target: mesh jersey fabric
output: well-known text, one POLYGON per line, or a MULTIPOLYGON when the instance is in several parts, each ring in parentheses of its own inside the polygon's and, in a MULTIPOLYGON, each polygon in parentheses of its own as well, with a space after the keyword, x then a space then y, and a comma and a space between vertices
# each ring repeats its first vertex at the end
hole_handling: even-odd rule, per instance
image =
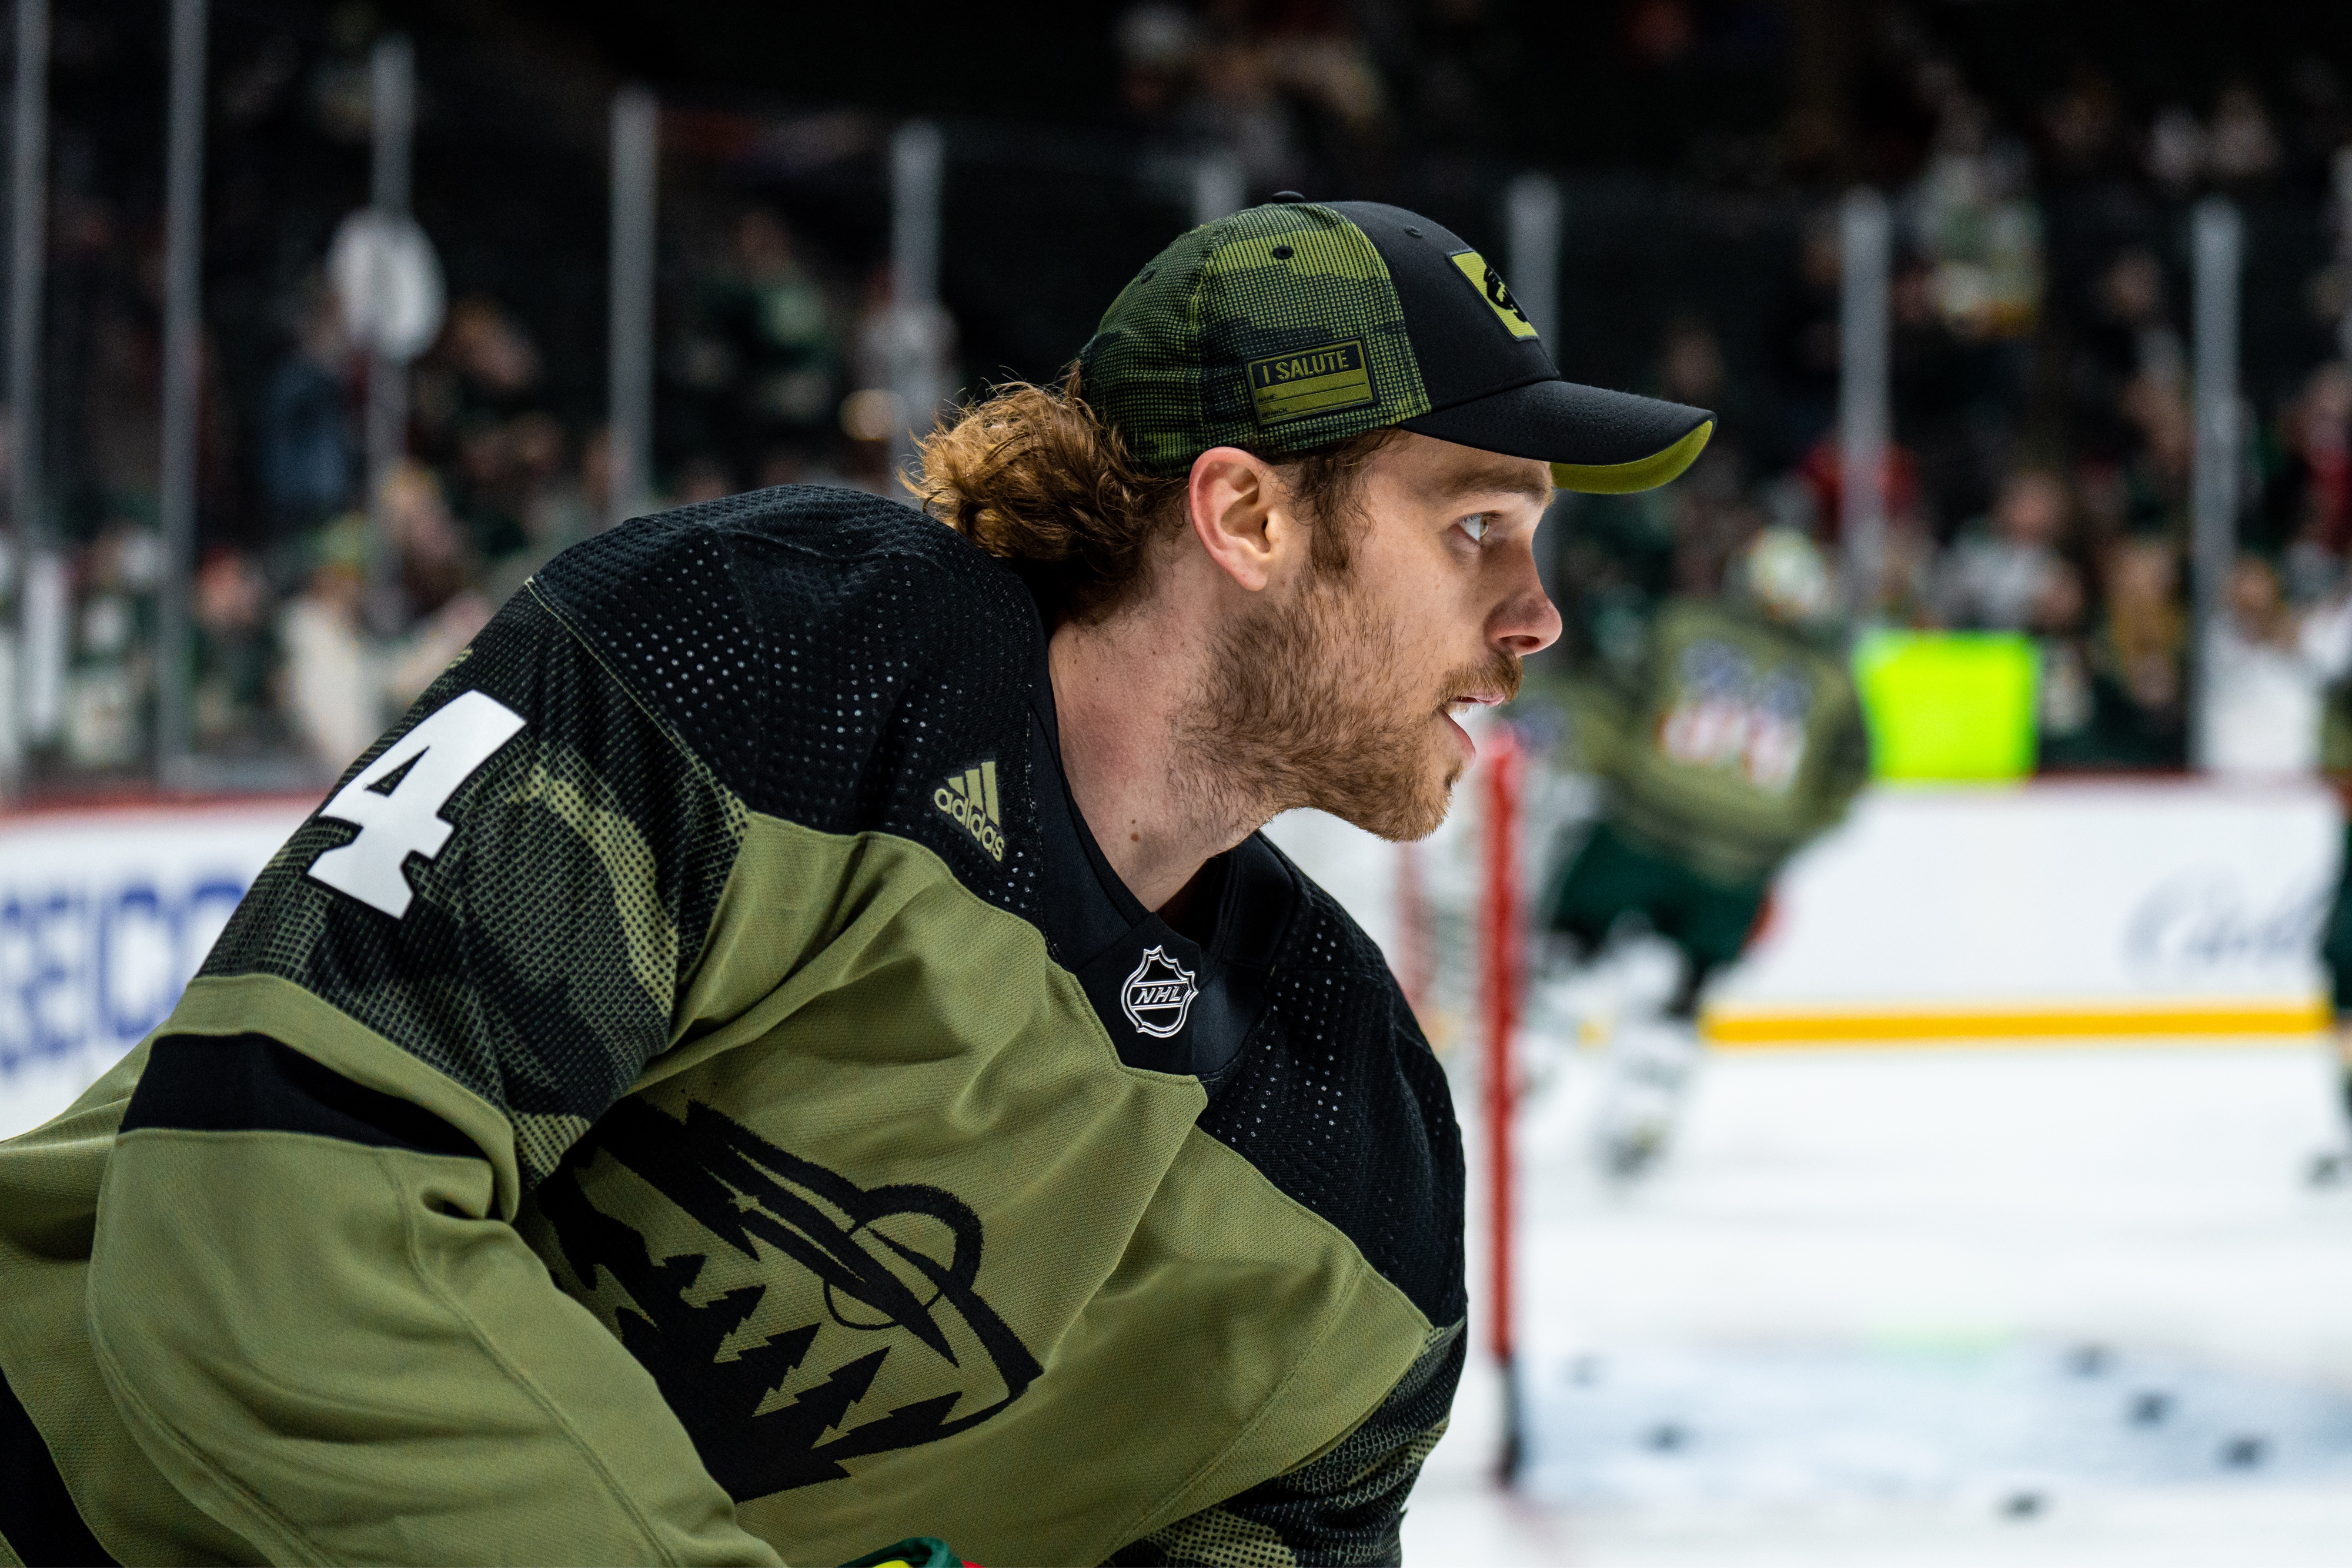
MULTIPOLYGON (((1044 632, 1018 577, 929 518, 867 496, 788 487, 646 519, 575 548, 536 578, 350 776, 465 693, 482 692, 526 721, 442 806, 457 831, 436 855, 407 860, 414 905, 395 921, 320 884, 307 870, 353 830, 316 816, 277 855, 190 991, 268 976, 320 999, 504 1113, 527 1192, 524 1238, 677 1403, 683 1377, 727 1407, 687 1431, 733 1493, 851 1484, 858 1468, 819 1454, 890 1458, 889 1437, 917 1444, 1015 1429, 1020 1403, 1052 1391, 1059 1329, 1022 1341, 982 1266, 977 1221, 995 1194, 845 1181, 821 1125, 795 1124, 793 1103, 745 1098, 759 1064, 685 1073, 647 1090, 647 1064, 742 1024, 737 1016, 689 1014, 715 972, 795 925, 855 916, 831 907, 889 895, 889 879, 933 865, 978 903, 1034 932, 1064 971, 1037 804, 1052 756, 1032 746, 1044 632), (775 1378, 805 1340, 744 1340, 753 1306, 814 1270, 830 1322, 878 1331, 840 1290, 886 1298, 894 1248, 1005 1371, 994 1409, 944 1396, 844 1428, 802 1431, 811 1459, 797 1469, 710 1447, 772 1434, 775 1378), (789 1258, 751 1243, 730 1214, 746 1203, 768 1215, 814 1202, 808 1212, 918 1212, 958 1239, 935 1265, 865 1223, 789 1258), (850 881, 740 896, 762 821, 830 838, 850 881), (632 1336, 631 1290, 702 1311, 701 1250, 727 1237, 753 1281, 723 1291, 722 1333, 632 1336), (982 768, 965 814, 940 804, 982 768), (994 850, 970 825, 982 812, 1003 831, 994 850)), ((1251 913, 1263 1005, 1226 1009, 1248 1033, 1184 1120, 1276 1195, 1262 1203, 1211 1161, 1209 1219, 1237 1203, 1317 1218, 1409 1305, 1422 1333, 1461 1322, 1461 1152, 1444 1082, 1378 952, 1336 904, 1259 839, 1228 880, 1267 901, 1251 913)), ((1303 1561, 1363 1561, 1417 1469, 1429 1399, 1450 1400, 1456 1361, 1431 1374, 1390 1312, 1383 1343, 1335 1346, 1342 1359, 1387 1367, 1380 1389, 1285 1415, 1304 1450, 1323 1454, 1351 1431, 1383 1443, 1391 1484, 1370 1501, 1342 1486, 1283 1494, 1284 1529, 1303 1561)), ((1120 1237, 1052 1236, 1033 1222, 1027 1233, 992 1232, 989 1255, 1042 1280, 1080 1241, 1117 1253, 1120 1237)), ((1114 1000, 1066 983, 1068 1040, 1016 1040, 1021 1051, 1098 1050, 1114 1000)), ((908 977, 969 967, 968 920, 885 958, 908 977)), ((205 1030, 305 1046, 299 1029, 236 1019, 205 1030)), ((831 1387, 853 1406, 873 1375, 876 1356, 837 1368, 831 1387)), ((893 1040, 888 1012, 866 1014, 848 1041, 893 1040)), ((1116 1124, 1086 1132, 1102 1148, 1150 1143, 1116 1124)), ((1156 1170, 1108 1170, 1097 1186, 1160 1183, 1156 1170)), ((926 1145, 919 1126, 893 1145, 919 1170, 926 1145)), ((1235 1469, 1237 1495, 1289 1471, 1235 1469)), ((1145 1080, 1179 1088, 1192 1081, 1156 1058, 1145 1080)), ((1238 1453, 1253 1429, 1240 1420, 1211 1445, 1238 1453)), ((981 1105, 1008 1064, 954 1102, 981 1105)), ((174 1124, 133 1093, 140 1125, 174 1124)), ((1178 1127, 1166 1158, 1193 1161, 1178 1127)), ((875 1076, 877 1102, 905 1092, 875 1076)))
POLYGON ((1467 1345, 1463 1323, 1438 1332, 1380 1408, 1327 1453, 1297 1469, 1132 1542, 1111 1559, 1118 1568, 1155 1568, 1161 1564, 1199 1564, 1208 1568, 1345 1568, 1402 1563, 1402 1505, 1423 1462, 1444 1435, 1467 1345))

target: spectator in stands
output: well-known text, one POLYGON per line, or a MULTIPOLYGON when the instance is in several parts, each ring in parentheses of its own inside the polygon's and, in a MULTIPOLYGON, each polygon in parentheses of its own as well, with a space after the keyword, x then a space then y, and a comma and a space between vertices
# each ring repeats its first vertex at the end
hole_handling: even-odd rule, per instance
POLYGON ((2326 690, 2352 664, 2352 608, 2338 602, 2301 615, 2286 601, 2280 575, 2273 562, 2258 554, 2241 555, 2229 581, 2225 612, 2208 632, 2203 653, 2207 699, 2200 703, 2197 760, 2201 768, 2223 775, 2281 776, 2311 774, 2320 760, 2323 705, 2326 690))
POLYGON ((718 499, 738 493, 739 487, 732 480, 725 465, 715 455, 702 454, 688 460, 679 469, 674 505, 686 506, 718 499))
POLYGON ((720 446, 734 488, 761 472, 777 454, 811 454, 826 444, 841 392, 843 349, 835 306, 782 218, 764 205, 743 209, 735 221, 727 265, 704 286, 696 307, 696 351, 708 361, 709 425, 720 446))
POLYGON ((534 411, 542 376, 542 358, 527 331, 499 302, 483 293, 458 301, 434 348, 415 376, 416 451, 438 474, 436 496, 446 483, 454 517, 462 522, 467 549, 476 559, 494 560, 522 549, 529 540, 521 519, 511 422, 534 411))
POLYGON ((150 527, 125 517, 109 522, 91 543, 79 552, 79 607, 74 620, 65 691, 65 752, 75 767, 109 771, 135 764, 142 754, 142 713, 153 686, 156 592, 161 581, 163 556, 160 536, 150 527))
POLYGON ((2074 432, 2084 456, 2105 463, 2120 463, 2139 444, 2129 406, 2129 388, 2143 378, 2155 386, 2178 390, 2186 380, 2186 350, 2179 332, 2170 319, 2162 266, 2149 251, 2134 246, 2116 253, 2091 291, 2089 308, 2076 331, 2072 388, 2074 432))
POLYGON ((2347 549, 2352 549, 2352 371, 2340 361, 2331 360, 2314 371, 2284 411, 2278 428, 2278 458, 2262 490, 2260 517, 2267 539, 2284 543, 2282 569, 2290 602, 2306 603, 2332 595, 2343 580, 2347 549))
POLYGON ((2194 439, 2186 386, 2154 369, 2145 369, 2133 380, 2125 393, 2124 410, 2130 422, 2134 444, 2123 466, 2126 525, 2137 534, 2160 534, 2176 539, 2187 538, 2194 439))
POLYGON ((2067 497, 2063 480, 2044 468, 2027 467, 2015 470, 2003 484, 1992 515, 1971 523, 1946 555, 1937 573, 1936 609, 1942 624, 1955 629, 2016 631, 2028 627, 2060 561, 2057 549, 2067 515, 2067 497))
POLYGON ((293 343, 272 373, 264 395, 257 434, 258 475, 273 539, 297 541, 351 502, 358 456, 352 424, 348 370, 352 352, 337 299, 314 277, 304 284, 299 298, 293 343))
POLYGON ((1118 23, 1112 36, 1121 61, 1121 100, 1133 124, 1148 134, 1166 134, 1175 113, 1190 93, 1200 45, 1198 19, 1179 5, 1149 3, 1128 11, 1118 23))
POLYGON ((2037 643, 2040 671, 2035 704, 2039 769, 2053 772, 2101 766, 2095 737, 2096 695, 2084 633, 2088 606, 2082 574, 2072 560, 2056 557, 2041 577, 2026 627, 2037 643))
POLYGON ((950 403, 960 380, 955 365, 959 332, 953 317, 936 300, 920 305, 900 300, 892 269, 887 263, 869 272, 852 337, 850 368, 857 391, 843 402, 839 416, 850 439, 851 483, 903 499, 904 493, 888 469, 896 430, 929 431, 940 410, 950 403))
POLYGON ((2095 700, 2095 756, 2107 767, 2176 770, 2186 765, 2186 618, 2181 602, 2179 551, 2165 536, 2145 534, 2125 538, 2107 548, 2103 564, 2104 614, 2090 646, 2095 700))
POLYGON ((1834 213, 1816 213, 1802 226, 1796 267, 1781 297, 1772 329, 1772 361, 1780 408, 1779 462, 1792 462, 1830 433, 1838 410, 1841 363, 1841 296, 1842 257, 1840 233, 1834 213))
POLYGON ((320 778, 334 777, 379 734, 384 722, 380 677, 362 618, 367 556, 367 526, 364 517, 352 513, 310 535, 311 565, 304 588, 285 605, 278 621, 278 641, 284 655, 284 695, 288 719, 304 755, 320 778))
POLYGON ((2000 402, 2000 388, 1986 389, 1979 345, 1963 341, 1940 307, 1934 264, 1916 256, 1898 259, 1889 283, 1890 364, 1895 434, 1916 466, 1920 519, 1934 536, 1983 507, 1989 486, 1981 468, 1985 434, 2000 426, 1979 417, 1981 404, 2000 402))
POLYGON ((274 734, 269 720, 270 682, 277 653, 268 622, 270 585, 254 558, 238 549, 224 546, 209 550, 195 573, 192 611, 196 643, 192 730, 198 749, 213 753, 251 754, 266 745, 274 734))
POLYGON ((2225 85, 2218 98, 2207 143, 2207 164, 2217 183, 2240 190, 2265 182, 2277 171, 2283 152, 2267 110, 2252 82, 2240 78, 2225 85))
POLYGON ((583 466, 576 468, 570 463, 571 441, 561 422, 542 410, 520 416, 512 425, 513 459, 519 488, 519 512, 531 555, 543 560, 599 529, 601 521, 594 508, 583 466))
POLYGON ((391 549, 398 564, 399 611, 395 623, 403 627, 418 618, 430 616, 472 586, 478 560, 446 503, 440 482, 431 468, 411 460, 398 465, 385 481, 384 517, 391 549))

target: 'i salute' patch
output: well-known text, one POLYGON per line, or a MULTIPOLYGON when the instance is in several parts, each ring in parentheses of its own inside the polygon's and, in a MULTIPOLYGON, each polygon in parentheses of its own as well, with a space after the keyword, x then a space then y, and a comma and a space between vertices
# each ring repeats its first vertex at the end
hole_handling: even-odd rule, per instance
POLYGON ((1361 340, 1350 340, 1307 350, 1248 361, 1247 372, 1256 420, 1262 425, 1374 403, 1378 397, 1361 340))

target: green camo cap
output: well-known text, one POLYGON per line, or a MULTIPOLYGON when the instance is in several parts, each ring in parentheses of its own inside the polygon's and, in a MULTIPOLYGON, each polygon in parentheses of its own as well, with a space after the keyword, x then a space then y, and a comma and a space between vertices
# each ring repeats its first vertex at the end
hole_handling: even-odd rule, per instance
POLYGON ((1695 460, 1714 429, 1709 411, 1565 382, 1497 273, 1473 248, 1438 225, 1402 209, 1376 203, 1281 203, 1253 207, 1185 234, 1163 249, 1115 299, 1079 358, 1085 396, 1150 472, 1174 476, 1211 447, 1229 444, 1276 458, 1392 425, 1484 450, 1548 461, 1559 487, 1601 494, 1644 490, 1672 480, 1695 460))

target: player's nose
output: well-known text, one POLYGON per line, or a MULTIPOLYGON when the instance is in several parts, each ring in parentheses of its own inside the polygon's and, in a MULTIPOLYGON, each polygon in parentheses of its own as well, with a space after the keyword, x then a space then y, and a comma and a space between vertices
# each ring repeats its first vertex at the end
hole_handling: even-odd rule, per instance
POLYGON ((1523 658, 1552 645, 1563 632, 1562 616, 1544 591, 1531 550, 1523 550, 1515 558, 1504 594, 1488 621, 1488 637, 1496 647, 1523 658))

